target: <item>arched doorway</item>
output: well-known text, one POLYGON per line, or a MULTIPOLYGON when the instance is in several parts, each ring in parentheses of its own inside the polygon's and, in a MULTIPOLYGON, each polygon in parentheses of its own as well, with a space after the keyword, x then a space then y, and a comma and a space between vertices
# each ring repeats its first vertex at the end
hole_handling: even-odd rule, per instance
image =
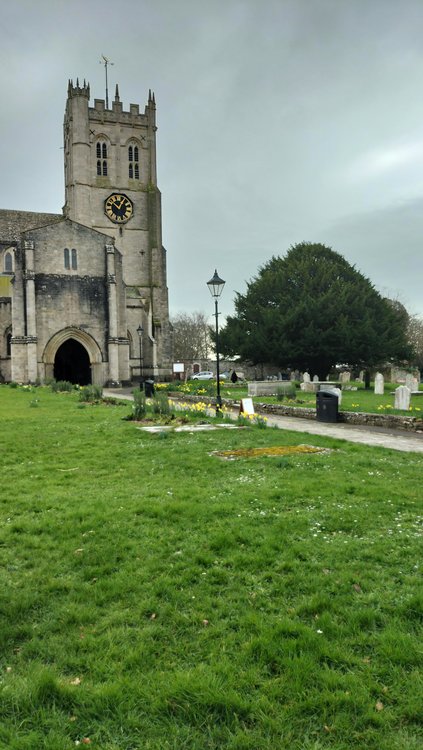
POLYGON ((84 385, 91 384, 91 372, 90 361, 88 353, 84 346, 73 338, 69 338, 62 344, 58 347, 54 361, 54 377, 56 381, 65 380, 75 384, 84 385))

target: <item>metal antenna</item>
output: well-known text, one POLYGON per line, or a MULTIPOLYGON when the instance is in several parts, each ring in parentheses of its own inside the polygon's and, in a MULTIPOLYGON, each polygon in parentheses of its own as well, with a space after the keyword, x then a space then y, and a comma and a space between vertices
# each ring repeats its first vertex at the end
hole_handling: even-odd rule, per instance
POLYGON ((114 65, 114 63, 110 61, 107 57, 102 54, 101 55, 102 59, 98 62, 104 65, 105 69, 106 89, 106 109, 110 108, 109 107, 108 96, 108 65, 114 65))

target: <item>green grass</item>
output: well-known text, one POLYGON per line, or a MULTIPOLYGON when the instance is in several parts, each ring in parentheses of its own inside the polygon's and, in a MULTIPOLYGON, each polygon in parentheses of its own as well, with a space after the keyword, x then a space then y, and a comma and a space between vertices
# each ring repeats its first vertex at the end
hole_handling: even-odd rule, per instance
POLYGON ((87 737, 100 750, 221 750, 417 750, 422 747, 422 620, 421 559, 422 537, 421 484, 423 457, 267 428, 148 434, 123 417, 131 412, 130 405, 80 404, 77 394, 0 386, 2 492, 0 500, 0 748, 10 750, 68 750, 87 737), (329 449, 325 453, 223 461, 212 454, 216 450, 298 444, 306 442, 329 449))
MULTIPOLYGON (((394 409, 394 389, 399 386, 395 384, 386 384, 384 396, 375 395, 373 390, 366 390, 360 387, 355 391, 346 390, 342 391, 341 411, 407 415, 423 418, 423 396, 411 396, 410 411, 403 411, 394 409)), ((286 398, 279 402, 277 397, 253 397, 254 403, 271 403, 296 406, 296 407, 315 408, 316 404, 316 394, 297 390, 296 401, 286 398)), ((248 396, 247 386, 239 387, 234 391, 231 386, 224 384, 222 388, 222 397, 239 399, 248 396)))

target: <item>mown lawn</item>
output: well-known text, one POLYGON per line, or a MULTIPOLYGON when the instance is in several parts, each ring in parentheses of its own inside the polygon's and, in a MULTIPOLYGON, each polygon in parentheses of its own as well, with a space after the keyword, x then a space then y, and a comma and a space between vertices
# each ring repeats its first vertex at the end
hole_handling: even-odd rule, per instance
POLYGON ((82 405, 75 393, 53 394, 47 388, 29 389, 0 386, 1 450, 0 567, 0 747, 10 750, 69 750, 79 744, 103 750, 162 750, 322 750, 420 750, 423 744, 422 632, 423 598, 421 583, 423 457, 269 428, 148 434, 121 418, 130 411, 129 405, 82 405), (294 446, 304 442, 328 449, 322 453, 223 460, 213 451, 257 447, 294 446))

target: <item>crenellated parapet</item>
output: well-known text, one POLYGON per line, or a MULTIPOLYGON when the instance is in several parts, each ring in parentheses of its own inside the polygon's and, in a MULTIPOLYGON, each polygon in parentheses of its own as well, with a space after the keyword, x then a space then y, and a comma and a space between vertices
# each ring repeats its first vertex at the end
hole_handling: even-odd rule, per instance
POLYGON ((73 85, 73 81, 69 78, 68 85, 68 98, 72 98, 78 96, 83 96, 89 99, 90 97, 90 86, 84 79, 83 86, 79 86, 79 79, 77 78, 76 82, 76 86, 73 85))

